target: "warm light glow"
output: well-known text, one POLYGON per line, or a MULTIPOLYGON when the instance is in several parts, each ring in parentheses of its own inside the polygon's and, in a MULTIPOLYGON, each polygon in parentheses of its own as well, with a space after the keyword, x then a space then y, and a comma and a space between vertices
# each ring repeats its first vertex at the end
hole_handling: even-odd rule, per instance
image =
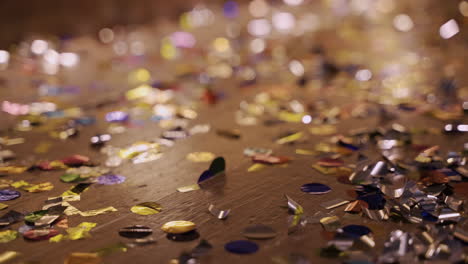
POLYGON ((10 57, 10 56, 9 52, 4 50, 0 50, 0 69, 2 69, 4 67, 6 68, 6 64, 8 64, 10 57), (3 66, 4 64, 5 66, 3 66))
POLYGON ((248 8, 250 13, 253 17, 263 17, 267 15, 270 9, 268 3, 264 0, 254 0, 249 4, 248 8))
POLYGON ((33 54, 39 55, 43 54, 47 51, 48 47, 48 43, 46 41, 42 40, 34 40, 31 45, 31 50, 33 54))
POLYGON ((412 29, 414 25, 412 20, 408 15, 404 14, 399 14, 394 18, 393 23, 396 29, 400 31, 406 32, 411 30, 412 29))
POLYGON ((288 5, 295 6, 301 5, 302 4, 304 0, 283 0, 284 3, 288 5))
POLYGON ((366 69, 361 69, 363 70, 358 70, 355 75, 355 78, 359 81, 368 81, 372 78, 372 74, 370 70, 366 69))
POLYGON ((175 45, 176 47, 185 48, 190 48, 194 47, 196 43, 196 39, 195 38, 191 33, 187 32, 180 31, 178 32, 174 32, 170 37, 171 40, 174 46, 175 45))
POLYGON ((441 26, 439 32, 441 37, 445 39, 448 39, 456 35, 459 31, 459 27, 457 23, 454 19, 452 19, 450 20, 441 26))
POLYGON ((78 64, 79 60, 79 56, 77 54, 73 53, 61 53, 60 56, 60 64, 63 66, 68 67, 72 67, 78 64))
POLYGON ((130 47, 130 51, 133 55, 138 56, 144 55, 145 51, 145 46, 143 42, 139 41, 135 41, 131 43, 130 47))
POLYGON ((308 14, 306 14, 299 19, 298 23, 300 28, 305 32, 313 31, 318 29, 320 25, 320 21, 317 15, 310 13, 308 14))
POLYGON ((460 12, 463 16, 468 17, 468 2, 464 1, 461 1, 459 4, 459 10, 460 12))
POLYGON ((273 25, 277 31, 285 33, 290 31, 294 28, 295 24, 295 18, 291 13, 285 12, 278 12, 273 15, 272 19, 273 25))
POLYGON ((381 12, 384 13, 389 13, 394 10, 395 6, 394 0, 378 0, 376 4, 376 9, 381 12))
POLYGON ((127 52, 128 48, 127 44, 123 41, 119 41, 115 43, 114 42, 113 48, 114 52, 118 55, 121 56, 125 55, 127 52))
POLYGON ((303 66, 300 61, 294 60, 289 63, 289 69, 294 75, 299 77, 303 75, 305 71, 303 66))
POLYGON ((254 36, 265 36, 271 33, 271 26, 269 21, 266 19, 256 19, 254 20, 249 21, 248 26, 247 28, 249 33, 254 36))
POLYGON ((311 123, 312 119, 313 118, 309 115, 304 115, 302 118, 302 123, 307 124, 311 123))
POLYGON ((250 43, 250 50, 254 53, 260 53, 264 51, 266 45, 264 40, 263 39, 255 38, 257 39, 253 39, 250 43))
POLYGON ((228 39, 219 37, 221 38, 216 38, 213 43, 214 49, 218 52, 225 52, 230 50, 230 44, 228 39))
POLYGON ((109 43, 113 41, 114 39, 114 32, 109 28, 104 28, 99 31, 99 39, 104 43, 109 43))
POLYGON ((160 49, 160 53, 162 57, 166 59, 171 60, 176 58, 178 54, 177 48, 174 46, 169 38, 164 38, 162 41, 162 43, 160 49))

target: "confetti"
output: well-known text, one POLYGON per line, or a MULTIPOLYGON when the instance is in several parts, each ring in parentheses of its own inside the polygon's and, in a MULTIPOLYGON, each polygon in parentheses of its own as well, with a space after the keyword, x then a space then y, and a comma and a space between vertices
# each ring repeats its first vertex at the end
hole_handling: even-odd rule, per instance
POLYGON ((162 206, 159 204, 155 202, 143 202, 145 203, 140 203, 132 207, 131 210, 133 213, 141 215, 151 215, 156 214, 162 211, 162 206))
POLYGON ((215 157, 215 156, 213 153, 209 152, 192 152, 187 155, 187 160, 194 162, 208 162, 212 161, 215 157))
POLYGON ((258 251, 259 248, 257 244, 253 242, 246 240, 235 240, 237 241, 232 241, 226 244, 225 245, 225 250, 235 254, 252 254, 258 251))
POLYGON ((119 235, 120 235, 127 238, 143 238, 148 236, 152 234, 152 229, 148 227, 140 225, 134 225, 136 226, 132 226, 121 228, 119 231, 119 235))
POLYGON ((331 191, 331 188, 326 185, 318 183, 308 183, 310 184, 305 184, 301 186, 301 190, 304 192, 311 194, 325 194, 331 191))
POLYGON ((196 227, 195 223, 188 221, 171 221, 166 223, 165 223, 161 228, 164 232, 174 234, 179 234, 186 233, 195 229, 196 227))

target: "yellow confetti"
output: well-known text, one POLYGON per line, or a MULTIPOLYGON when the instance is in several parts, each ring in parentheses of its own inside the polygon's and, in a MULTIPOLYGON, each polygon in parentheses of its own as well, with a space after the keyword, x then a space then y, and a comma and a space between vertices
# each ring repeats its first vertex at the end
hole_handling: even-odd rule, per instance
POLYGON ((195 223, 188 221, 184 221, 180 220, 178 221, 171 221, 164 224, 161 228, 164 232, 174 234, 179 234, 188 232, 194 230, 196 227, 195 223))
POLYGON ((265 168, 266 166, 266 165, 259 163, 254 163, 254 164, 250 166, 247 170, 247 172, 253 172, 261 170, 265 168))
POLYGON ((323 136, 332 135, 336 133, 337 131, 336 126, 332 125, 321 125, 317 126, 309 128, 309 132, 314 135, 318 135, 323 136))
POLYGON ((0 203, 0 210, 2 210, 9 207, 8 206, 7 204, 6 204, 0 203))
POLYGON ((48 152, 52 145, 50 142, 44 141, 42 142, 41 142, 35 147, 34 152, 37 153, 44 153, 48 152))
POLYGON ((20 253, 15 251, 6 251, 0 254, 0 263, 5 263, 15 258, 20 255, 20 253))
POLYGON ((96 253, 88 253, 74 252, 69 255, 65 261, 64 264, 98 264, 102 263, 102 258, 96 253))
POLYGON ((289 122, 297 122, 295 123, 301 122, 304 115, 303 113, 294 113, 286 111, 280 111, 278 115, 278 119, 289 122))
POLYGON ((21 181, 14 182, 10 185, 15 188, 19 188, 30 185, 29 183, 23 180, 19 180, 21 181))
POLYGON ((278 144, 284 144, 292 142, 299 140, 303 136, 303 132, 299 132, 295 133, 279 139, 275 142, 278 144))
POLYGON ((315 164, 311 167, 324 174, 327 175, 336 174, 338 170, 337 169, 336 167, 325 167, 315 164))
POLYGON ((45 182, 45 183, 36 184, 28 185, 21 188, 26 191, 34 193, 38 192, 49 191, 53 189, 54 188, 53 184, 49 182, 45 182))
POLYGON ((107 213, 110 212, 114 212, 118 211, 117 209, 111 206, 107 207, 98 209, 81 212, 79 212, 80 215, 84 217, 94 216, 107 213))
POLYGON ((22 173, 27 170, 27 167, 15 166, 3 166, 5 167, 0 167, 0 174, 17 174, 22 173))
POLYGON ((194 185, 185 186, 177 188, 177 191, 182 192, 188 192, 196 190, 199 190, 200 188, 201 187, 197 184, 194 184, 194 185))
POLYGON ((131 208, 131 211, 136 214, 143 215, 151 215, 156 214, 162 211, 162 206, 159 204, 155 202, 145 202, 136 205, 131 208))
POLYGON ((316 155, 317 153, 315 151, 303 149, 296 149, 295 152, 296 154, 301 155, 316 155))
POLYGON ((67 235, 68 233, 67 239, 73 240, 77 240, 89 237, 92 236, 88 233, 97 225, 96 223, 88 222, 82 222, 77 226, 66 229, 67 235))
POLYGON ((3 231, 0 231, 0 243, 6 243, 16 239, 18 235, 18 232, 14 230, 7 230, 3 231))
POLYGON ((189 153, 186 158, 190 161, 195 162, 208 162, 212 161, 215 157, 215 156, 213 153, 209 152, 191 152, 193 153, 189 153))
POLYGON ((0 188, 8 188, 13 182, 12 180, 2 179, 0 179, 0 188))
POLYGON ((49 241, 50 242, 56 243, 60 242, 64 240, 66 240, 66 236, 63 235, 63 234, 59 234, 55 236, 50 238, 49 241))

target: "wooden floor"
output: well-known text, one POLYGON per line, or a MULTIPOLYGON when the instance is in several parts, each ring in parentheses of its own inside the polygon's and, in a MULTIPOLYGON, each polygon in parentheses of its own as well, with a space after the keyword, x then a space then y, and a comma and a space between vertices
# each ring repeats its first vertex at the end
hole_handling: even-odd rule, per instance
MULTIPOLYGON (((335 177, 321 174, 311 167, 318 157, 294 154, 296 149, 313 149, 316 144, 325 141, 330 137, 312 135, 307 132, 310 125, 299 123, 283 123, 272 126, 260 124, 252 126, 238 126, 235 121, 235 112, 242 100, 250 100, 263 89, 268 89, 279 83, 239 88, 233 78, 214 83, 215 90, 224 94, 224 98, 215 105, 199 104, 198 117, 189 124, 208 124, 212 127, 209 133, 196 135, 176 141, 174 146, 165 150, 161 159, 151 162, 133 165, 130 161, 112 169, 113 173, 126 176, 127 180, 121 184, 109 186, 95 184, 81 194, 81 201, 72 204, 81 210, 90 210, 109 206, 113 206, 119 211, 92 217, 69 216, 69 226, 75 226, 84 221, 98 223, 91 233, 92 237, 77 241, 64 241, 59 243, 31 242, 19 238, 7 244, 0 244, 0 251, 13 250, 23 254, 15 260, 25 263, 62 263, 71 252, 89 252, 121 242, 130 242, 117 234, 120 228, 137 224, 153 227, 153 236, 158 243, 130 249, 126 252, 112 254, 104 258, 104 263, 168 263, 185 251, 189 251, 204 238, 213 245, 213 250, 208 255, 201 258, 201 263, 275 263, 271 258, 293 254, 305 255, 313 263, 339 263, 338 259, 323 259, 318 256, 318 249, 327 245, 327 234, 319 224, 309 224, 299 232, 287 235, 287 213, 285 193, 303 206, 306 213, 312 215, 319 211, 331 212, 321 207, 321 203, 338 197, 352 200, 348 193, 354 186, 338 182, 335 177), (212 182, 200 190, 184 193, 176 192, 178 187, 194 184, 202 172, 208 168, 209 163, 192 163, 185 158, 188 153, 207 150, 225 158, 227 167, 225 176, 212 182), (241 232, 245 227, 258 223, 269 225, 279 233, 276 238, 257 242, 261 248, 256 254, 242 256, 229 253, 224 250, 224 244, 232 240, 244 239, 241 232), (256 172, 246 172, 253 162, 242 154, 246 147, 260 147, 273 149, 275 154, 289 156, 293 160, 286 166, 272 166, 256 172), (187 220, 196 223, 200 239, 189 242, 176 242, 168 240, 160 228, 166 221, 187 220), (132 206, 145 201, 159 202, 163 208, 161 213, 148 216, 136 215, 129 210, 132 206), (288 145, 279 145, 274 142, 280 134, 304 130, 308 138, 304 142, 288 145), (333 188, 330 193, 322 195, 311 195, 301 192, 300 186, 310 182, 322 182, 333 188), (231 213, 226 220, 218 220, 207 211, 211 203, 222 209, 231 209, 231 213), (240 129, 241 139, 229 139, 216 134, 216 129, 240 129)), ((87 155, 92 161, 103 164, 105 155, 90 147, 88 142, 91 136, 105 131, 108 125, 104 120, 104 113, 125 107, 126 103, 118 100, 112 104, 97 109, 90 107, 85 113, 97 117, 98 123, 84 128, 77 138, 61 141, 51 138, 47 132, 27 132, 7 131, 14 123, 14 119, 1 112, 2 136, 25 138, 25 143, 8 147, 18 154, 18 163, 37 160, 52 160, 75 154, 87 155), (33 150, 40 142, 49 142, 53 145, 46 154, 35 154, 33 150)), ((88 106, 103 100, 118 98, 128 87, 125 83, 126 76, 120 76, 117 72, 107 77, 92 61, 93 54, 98 54, 99 50, 92 50, 77 73, 62 73, 59 82, 83 84, 101 78, 100 82, 103 86, 94 91, 90 88, 80 95, 60 99, 72 105, 88 106)), ((52 191, 37 193, 21 192, 22 196, 16 200, 5 202, 11 209, 21 212, 29 212, 39 210, 47 198, 57 196, 72 186, 59 180, 64 171, 36 171, 3 177, 7 179, 24 180, 33 183, 51 181, 55 187, 52 191)), ((364 224, 373 231, 377 246, 370 255, 378 255, 389 232, 397 228, 404 230, 414 230, 415 225, 373 221, 364 217, 352 218, 344 217, 343 207, 332 210, 340 218, 342 224, 364 224)), ((343 106, 358 100, 340 87, 307 88, 294 87, 293 94, 308 104, 320 99, 328 100, 330 105, 343 106)), ((33 89, 27 87, 27 82, 39 77, 10 71, 1 75, 9 81, 1 93, 3 99, 27 102, 38 99, 33 89)), ((155 123, 148 120, 143 126, 130 128, 123 134, 113 135, 110 145, 124 147, 140 140, 156 140, 164 131, 155 123)), ((439 145, 441 153, 460 151, 467 138, 462 135, 415 135, 414 141, 426 145, 439 145)), ((414 129, 430 128, 441 130, 445 123, 417 113, 399 112, 397 118, 383 126, 396 122, 414 129)), ((374 128, 380 125, 375 115, 364 119, 348 118, 337 123, 338 133, 345 134, 355 128, 374 128)), ((161 61, 150 61, 145 67, 156 73, 162 68, 161 61)), ((378 159, 380 154, 372 147, 362 153, 373 159, 378 159)), ((346 49, 345 43, 331 43, 333 50, 346 49)), ((356 155, 345 158, 346 164, 356 164, 356 155)), ((331 33, 324 32, 324 39, 329 38, 331 33)), ((12 228, 17 228, 23 224, 16 223, 12 228)), ((437 85, 435 80, 428 85, 437 85)))

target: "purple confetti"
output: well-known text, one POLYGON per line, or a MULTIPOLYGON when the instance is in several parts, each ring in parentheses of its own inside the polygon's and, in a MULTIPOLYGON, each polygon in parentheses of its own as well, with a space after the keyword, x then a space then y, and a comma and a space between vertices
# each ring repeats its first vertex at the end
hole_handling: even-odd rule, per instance
POLYGON ((0 201, 7 201, 15 199, 21 196, 20 192, 14 190, 10 190, 6 189, 4 190, 0 190, 0 201))
POLYGON ((126 177, 119 175, 104 175, 97 178, 97 182, 100 184, 107 185, 111 185, 123 183, 125 181, 126 177))

